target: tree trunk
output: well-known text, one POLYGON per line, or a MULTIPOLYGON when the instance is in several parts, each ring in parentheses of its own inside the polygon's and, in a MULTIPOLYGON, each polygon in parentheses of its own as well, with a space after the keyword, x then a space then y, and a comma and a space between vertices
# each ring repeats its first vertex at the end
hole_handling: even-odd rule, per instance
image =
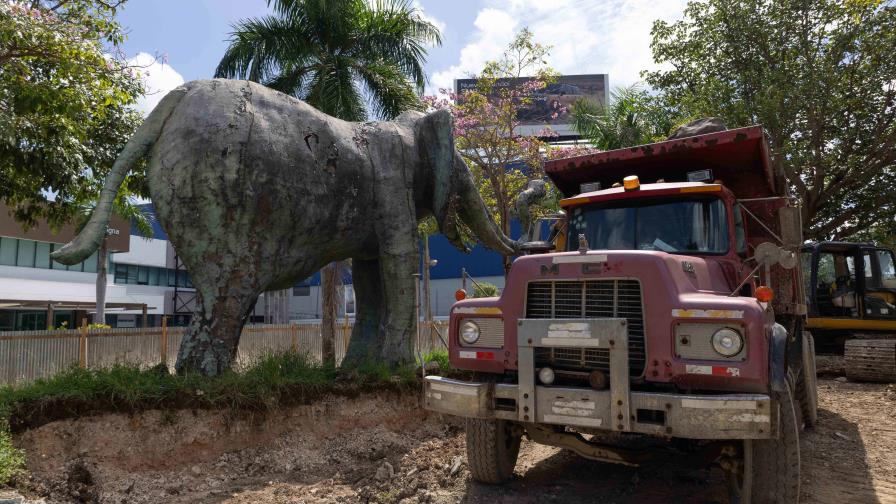
POLYGON ((96 291, 96 314, 94 318, 94 323, 105 324, 105 304, 107 288, 107 268, 108 246, 107 238, 103 238, 97 254, 97 266, 96 291))
POLYGON ((338 263, 334 262, 327 265, 321 272, 322 308, 322 321, 321 326, 322 348, 322 361, 325 366, 335 366, 335 348, 336 328, 338 313, 338 263))

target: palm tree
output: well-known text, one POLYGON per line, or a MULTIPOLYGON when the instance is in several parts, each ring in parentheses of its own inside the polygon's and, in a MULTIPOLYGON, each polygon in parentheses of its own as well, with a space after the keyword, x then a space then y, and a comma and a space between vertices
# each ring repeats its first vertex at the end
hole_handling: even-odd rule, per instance
MULTIPOLYGON (((441 45, 440 31, 406 0, 381 0, 371 3, 366 0, 268 0, 268 5, 273 7, 275 15, 241 21, 234 26, 229 45, 215 72, 215 77, 242 78, 257 82, 300 99, 331 116, 350 121, 363 121, 369 118, 390 119, 407 110, 421 107, 419 97, 426 82, 424 68, 427 45, 441 45)), ((322 320, 323 358, 326 364, 335 364, 335 337, 337 310, 338 266, 330 263, 322 272, 323 308, 322 320)))
POLYGON ((636 85, 626 87, 617 87, 612 91, 609 104, 603 106, 584 100, 579 101, 573 105, 573 123, 576 130, 596 148, 603 150, 610 150, 649 143, 665 139, 675 124, 673 115, 659 103, 657 99, 636 85))
POLYGON ((425 81, 424 65, 427 45, 441 45, 440 31, 405 0, 380 0, 372 5, 365 0, 268 0, 276 15, 240 21, 231 34, 230 44, 216 70, 216 77, 245 78, 299 98, 327 114, 349 121, 367 120, 370 112, 379 119, 391 119, 407 109, 418 108, 425 81))

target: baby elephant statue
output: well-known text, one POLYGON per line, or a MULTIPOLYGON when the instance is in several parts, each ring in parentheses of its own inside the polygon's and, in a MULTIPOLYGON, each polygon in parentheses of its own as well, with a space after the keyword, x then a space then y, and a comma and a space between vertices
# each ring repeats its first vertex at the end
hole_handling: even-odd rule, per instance
POLYGON ((460 220, 488 247, 505 255, 518 252, 519 244, 505 236, 491 218, 474 185, 470 171, 454 148, 452 118, 446 110, 432 113, 406 112, 392 122, 352 123, 333 118, 292 97, 248 81, 206 80, 187 83, 166 95, 125 146, 108 175, 94 213, 80 235, 52 256, 64 265, 78 263, 95 251, 103 239, 115 196, 127 173, 145 158, 148 186, 161 224, 189 272, 197 293, 197 307, 176 362, 177 371, 196 370, 208 375, 218 374, 232 366, 242 329, 260 293, 290 287, 331 262, 351 258, 358 311, 347 357, 349 361, 378 360, 394 364, 412 361, 417 319, 414 311, 415 275, 419 268, 417 222, 433 214, 443 235, 463 249, 458 230, 460 220))

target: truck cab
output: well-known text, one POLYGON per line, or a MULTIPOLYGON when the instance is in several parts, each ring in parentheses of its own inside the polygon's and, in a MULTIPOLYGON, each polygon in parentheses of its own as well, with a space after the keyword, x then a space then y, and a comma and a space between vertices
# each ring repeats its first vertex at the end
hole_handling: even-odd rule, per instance
POLYGON ((674 438, 701 440, 702 456, 728 471, 734 502, 797 502, 799 491, 798 437, 802 424, 814 422, 814 379, 807 377, 814 364, 802 331, 805 309, 798 259, 799 214, 774 175, 761 126, 713 133, 546 163, 545 171, 565 197, 559 204, 566 215, 557 225, 550 249, 515 259, 500 297, 463 300, 455 304, 450 316, 449 353, 452 367, 473 372, 473 381, 433 376, 425 378, 425 406, 434 411, 467 417, 468 462, 474 479, 497 484, 511 476, 522 434, 539 443, 567 448, 587 458, 636 466, 649 458, 651 452, 601 440, 610 432, 624 440, 637 435, 668 441, 674 438), (771 459, 791 463, 785 474, 772 469, 771 459))

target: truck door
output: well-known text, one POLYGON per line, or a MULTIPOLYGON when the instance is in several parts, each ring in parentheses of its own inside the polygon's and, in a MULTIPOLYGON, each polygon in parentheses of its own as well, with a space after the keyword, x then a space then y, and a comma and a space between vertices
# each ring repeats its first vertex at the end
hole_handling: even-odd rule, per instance
POLYGON ((819 317, 842 317, 855 318, 860 317, 857 289, 856 267, 856 256, 854 250, 821 250, 818 254, 816 273, 814 280, 816 309, 819 317))
POLYGON ((867 248, 862 251, 863 314, 865 319, 896 319, 896 266, 892 251, 878 248, 867 248))

